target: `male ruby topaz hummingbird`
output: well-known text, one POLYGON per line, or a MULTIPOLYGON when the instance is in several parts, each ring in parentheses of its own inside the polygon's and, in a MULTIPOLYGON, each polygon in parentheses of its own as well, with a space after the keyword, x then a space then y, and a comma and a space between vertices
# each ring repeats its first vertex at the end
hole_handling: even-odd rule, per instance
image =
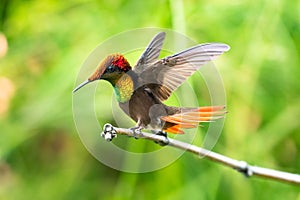
POLYGON ((220 43, 209 43, 197 45, 176 54, 159 59, 160 52, 162 47, 165 36, 165 32, 161 32, 155 35, 133 68, 131 66, 124 56, 120 54, 116 54, 108 55, 99 65, 93 74, 85 81, 72 91, 75 92, 85 85, 97 80, 106 80, 113 86, 116 97, 122 110, 136 122, 136 126, 132 128, 136 133, 144 128, 150 130, 155 133, 166 135, 166 132, 177 134, 184 133, 182 129, 197 127, 200 122, 209 122, 224 117, 225 113, 225 106, 209 106, 192 108, 168 106, 163 103, 182 83, 198 69, 202 66, 230 49, 228 45, 220 43))

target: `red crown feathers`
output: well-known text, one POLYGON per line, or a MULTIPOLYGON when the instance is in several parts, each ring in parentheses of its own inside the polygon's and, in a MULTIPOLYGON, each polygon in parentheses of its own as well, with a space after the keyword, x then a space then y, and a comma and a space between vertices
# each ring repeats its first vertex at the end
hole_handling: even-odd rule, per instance
POLYGON ((125 59, 123 55, 117 54, 114 57, 114 61, 113 59, 112 64, 116 66, 126 72, 132 69, 131 68, 131 67, 127 60, 125 59))

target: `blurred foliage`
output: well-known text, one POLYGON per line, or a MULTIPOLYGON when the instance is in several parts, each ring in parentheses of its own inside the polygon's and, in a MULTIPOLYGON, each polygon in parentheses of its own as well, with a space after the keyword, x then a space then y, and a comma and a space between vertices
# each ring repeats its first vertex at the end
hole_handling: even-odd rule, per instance
MULTIPOLYGON (((0 6, 0 93, 0 199, 185 199, 300 199, 299 187, 257 178, 246 179, 232 170, 203 159, 201 160, 187 153, 171 165, 159 171, 142 174, 133 174, 120 172, 107 167, 96 160, 88 153, 77 135, 72 116, 72 99, 71 92, 80 66, 90 51, 107 38, 122 31, 149 26, 174 29, 189 36, 200 43, 205 42, 218 41, 228 43, 232 47, 231 51, 216 61, 225 84, 229 112, 224 130, 214 150, 235 158, 246 160, 253 164, 300 174, 300 78, 300 2, 296 0, 252 1, 191 0, 187 1, 166 0, 150 1, 117 0, 107 1, 87 1, 83 0, 67 1, 2 0, 0 6)), ((110 99, 111 91, 103 92, 103 99, 110 99)), ((107 118, 104 122, 113 120, 107 118)))

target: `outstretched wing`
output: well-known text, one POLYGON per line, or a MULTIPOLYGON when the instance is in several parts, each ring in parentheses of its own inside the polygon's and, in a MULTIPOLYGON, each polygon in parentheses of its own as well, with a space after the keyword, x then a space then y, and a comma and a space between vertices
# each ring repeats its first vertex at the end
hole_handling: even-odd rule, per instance
POLYGON ((215 59, 220 55, 229 50, 230 48, 228 45, 220 43, 209 43, 198 45, 176 54, 169 56, 157 61, 151 65, 143 69, 143 70, 139 75, 139 83, 148 87, 157 98, 161 101, 166 100, 171 94, 175 90, 190 76, 198 69, 206 63, 215 59))
POLYGON ((148 64, 157 61, 158 57, 159 57, 160 53, 165 37, 165 32, 161 32, 157 34, 156 34, 151 41, 145 50, 142 54, 134 68, 135 71, 143 71, 143 68, 148 64))

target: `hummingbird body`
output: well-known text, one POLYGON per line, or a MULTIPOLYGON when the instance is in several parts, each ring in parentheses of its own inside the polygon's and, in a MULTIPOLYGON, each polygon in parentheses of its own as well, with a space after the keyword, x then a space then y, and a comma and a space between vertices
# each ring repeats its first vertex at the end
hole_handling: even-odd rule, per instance
POLYGON ((156 131, 163 131, 177 134, 184 133, 182 128, 195 128, 201 122, 208 122, 225 116, 224 106, 211 106, 195 108, 184 108, 168 106, 163 103, 171 94, 175 90, 190 76, 201 66, 214 59, 225 51, 229 50, 229 46, 221 43, 211 43, 198 45, 176 54, 164 58, 159 60, 158 58, 165 35, 164 31, 156 35, 152 40, 142 55, 133 69, 123 55, 117 54, 110 55, 103 60, 93 74, 84 82, 74 89, 73 93, 86 84, 96 80, 102 79, 110 82, 114 89, 119 106, 128 115, 137 123, 135 128, 144 128, 156 131))

